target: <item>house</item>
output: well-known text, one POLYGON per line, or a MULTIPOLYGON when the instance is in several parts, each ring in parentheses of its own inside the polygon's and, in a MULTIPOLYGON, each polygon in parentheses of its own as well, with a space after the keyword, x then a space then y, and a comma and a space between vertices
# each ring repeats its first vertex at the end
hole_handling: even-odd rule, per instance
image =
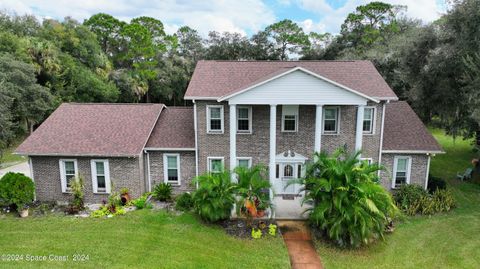
POLYGON ((384 165, 387 169, 380 173, 382 185, 387 189, 396 188, 402 184, 416 183, 426 188, 431 157, 443 151, 406 102, 401 102, 371 63, 366 61, 199 61, 184 98, 192 101, 193 107, 169 107, 159 104, 62 104, 17 150, 18 154, 28 155, 36 188, 37 199, 63 201, 68 199, 68 181, 81 174, 85 180, 86 202, 98 202, 106 198, 112 188, 129 187, 133 196, 138 196, 160 182, 170 182, 177 193, 195 189, 191 178, 208 171, 213 173, 238 166, 250 166, 261 163, 269 167, 269 179, 274 187, 271 196, 275 206, 275 213, 278 218, 298 218, 302 210, 299 186, 287 184, 288 180, 303 176, 305 165, 310 159, 314 151, 332 152, 339 147, 346 147, 349 151, 362 150, 362 159, 384 165))

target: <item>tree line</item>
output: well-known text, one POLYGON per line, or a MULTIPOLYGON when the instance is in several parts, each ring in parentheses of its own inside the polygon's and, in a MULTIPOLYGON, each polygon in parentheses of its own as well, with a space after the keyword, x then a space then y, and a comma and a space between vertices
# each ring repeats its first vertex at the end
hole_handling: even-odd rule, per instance
POLYGON ((458 0, 453 2, 451 10, 429 25, 405 16, 406 6, 375 2, 359 6, 346 17, 339 34, 306 32, 296 23, 287 19, 272 24, 249 37, 236 33, 211 31, 205 39, 193 28, 185 25, 172 34, 166 33, 162 22, 154 18, 142 16, 133 19, 127 23, 105 13, 95 14, 81 23, 68 17, 61 21, 46 19, 40 22, 32 15, 18 16, 0 12, 0 149, 7 147, 34 129, 62 102, 160 102, 169 105, 188 105, 182 97, 198 60, 341 60, 364 59, 371 60, 388 83, 402 100, 407 100, 424 122, 442 127, 449 133, 466 137, 479 136, 480 109, 479 105, 480 63, 480 0, 458 0))

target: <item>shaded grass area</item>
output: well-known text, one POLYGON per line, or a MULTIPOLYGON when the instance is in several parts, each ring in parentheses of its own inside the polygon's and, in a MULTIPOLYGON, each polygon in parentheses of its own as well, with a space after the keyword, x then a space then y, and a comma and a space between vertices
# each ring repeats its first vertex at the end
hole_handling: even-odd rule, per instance
POLYGON ((432 133, 442 146, 446 153, 432 158, 430 174, 446 179, 450 188, 454 193, 457 203, 457 208, 450 212, 433 216, 427 216, 407 217, 403 222, 398 224, 394 233, 387 236, 385 241, 357 250, 342 250, 322 242, 316 246, 325 268, 480 268, 480 186, 472 183, 461 182, 455 179, 457 172, 462 172, 471 165, 470 160, 478 155, 472 151, 471 141, 458 139, 454 141, 451 136, 446 136, 441 130, 433 129, 432 133))
POLYGON ((18 145, 19 144, 16 144, 6 149, 3 153, 0 160, 0 168, 4 168, 27 160, 24 156, 13 154, 14 151, 18 145))
POLYGON ((63 255, 69 256, 69 261, 65 262, 46 261, 42 262, 9 262, 0 260, 0 268, 53 268, 57 267, 72 268, 233 268, 273 268, 290 268, 288 254, 281 237, 252 240, 243 240, 229 236, 219 227, 205 225, 190 214, 174 216, 162 211, 140 210, 126 215, 107 219, 81 219, 69 217, 33 217, 25 219, 10 216, 0 219, 0 254, 63 255), (90 255, 88 261, 72 261, 74 254, 90 255))

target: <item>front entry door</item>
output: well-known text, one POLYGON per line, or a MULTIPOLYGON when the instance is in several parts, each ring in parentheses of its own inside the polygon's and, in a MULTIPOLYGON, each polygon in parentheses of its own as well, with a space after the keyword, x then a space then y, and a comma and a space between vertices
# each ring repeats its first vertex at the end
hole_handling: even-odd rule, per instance
POLYGON ((277 163, 277 167, 278 171, 276 181, 276 194, 282 195, 283 194, 298 194, 299 188, 299 184, 289 184, 292 180, 297 179, 300 174, 301 176, 302 170, 301 172, 302 166, 300 163, 292 163, 286 162, 288 163, 277 163))

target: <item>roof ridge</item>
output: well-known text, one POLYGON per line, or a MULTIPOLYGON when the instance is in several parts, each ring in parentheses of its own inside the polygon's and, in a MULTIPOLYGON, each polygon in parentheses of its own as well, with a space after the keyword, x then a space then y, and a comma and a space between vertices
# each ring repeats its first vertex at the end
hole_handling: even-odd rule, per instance
POLYGON ((160 105, 165 106, 165 104, 161 103, 116 103, 100 102, 102 103, 88 102, 84 103, 80 102, 65 102, 61 104, 64 105, 62 104, 69 105, 128 105, 139 106, 143 105, 147 106, 154 105, 160 105))

